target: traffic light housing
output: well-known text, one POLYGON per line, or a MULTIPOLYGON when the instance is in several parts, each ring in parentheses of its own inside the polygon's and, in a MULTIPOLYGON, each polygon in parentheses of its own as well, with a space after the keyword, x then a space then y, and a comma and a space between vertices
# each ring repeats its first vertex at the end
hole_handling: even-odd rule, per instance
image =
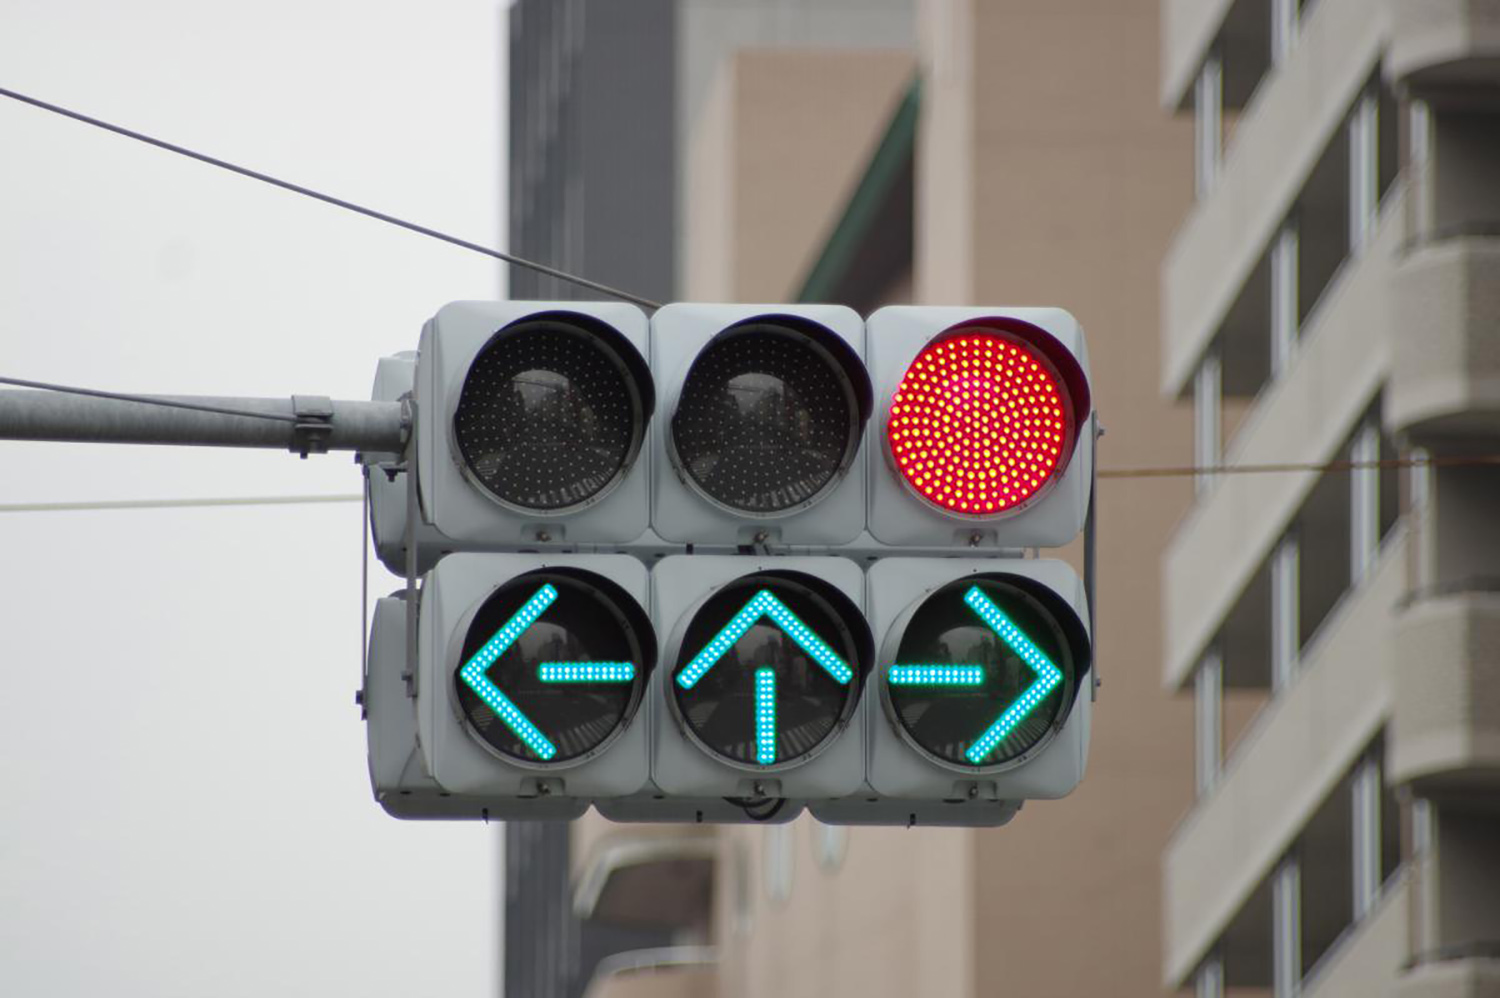
POLYGON ((655 478, 651 524, 664 541, 703 546, 834 545, 854 541, 863 527, 866 485, 862 441, 872 410, 872 394, 864 364, 865 328, 858 314, 843 306, 667 304, 651 319, 652 367, 662 398, 661 414, 651 429, 655 478))
POLYGON ((587 801, 568 799, 519 799, 453 794, 432 778, 419 742, 414 681, 407 667, 407 603, 402 593, 375 601, 364 680, 360 697, 367 726, 369 771, 375 800, 391 816, 404 819, 499 819, 568 820, 581 816, 587 809, 587 801))
POLYGON ((1076 320, 1064 310, 1052 308, 981 309, 954 307, 889 306, 872 313, 867 324, 870 374, 883 411, 869 429, 871 476, 868 530, 882 544, 1012 549, 1062 546, 1084 528, 1093 479, 1092 404, 1083 334, 1076 320))
POLYGON ((419 490, 425 520, 460 549, 591 543, 621 544, 639 539, 649 524, 649 479, 642 451, 656 402, 648 361, 648 319, 635 305, 614 303, 457 302, 442 308, 423 330, 415 380, 419 490))
POLYGON ((674 304, 647 320, 634 306, 567 302, 460 303, 447 306, 425 327, 418 356, 382 360, 375 397, 412 397, 416 432, 404 455, 365 455, 377 552, 387 566, 408 576, 407 592, 378 604, 367 676, 372 782, 381 805, 400 817, 570 818, 590 806, 616 821, 786 821, 807 808, 827 823, 1001 825, 1027 800, 1064 796, 1083 778, 1095 680, 1089 587, 1065 563, 1021 555, 1068 542, 1090 524, 1096 427, 1081 329, 1062 309, 887 307, 865 320, 838 306, 674 304))
POLYGON ((416 697, 418 735, 432 779, 450 793, 509 800, 611 797, 640 792, 649 782, 647 729, 640 707, 658 656, 649 616, 646 566, 629 555, 528 555, 459 553, 443 558, 424 581, 419 612, 416 697))
POLYGON ((1092 648, 1087 598, 1080 579, 1066 563, 1057 560, 1000 558, 959 559, 888 559, 871 566, 867 581, 867 616, 880 650, 864 708, 866 713, 868 792, 809 805, 816 816, 830 823, 993 825, 1009 820, 1017 801, 1065 797, 1081 781, 1086 763, 1092 698, 1092 648))
POLYGON ((851 794, 864 781, 863 726, 859 710, 873 658, 873 643, 862 613, 865 582, 860 566, 848 558, 691 556, 666 557, 653 568, 654 610, 659 633, 664 636, 661 665, 653 681, 652 701, 660 716, 653 726, 652 781, 664 794, 690 797, 807 799, 851 794))

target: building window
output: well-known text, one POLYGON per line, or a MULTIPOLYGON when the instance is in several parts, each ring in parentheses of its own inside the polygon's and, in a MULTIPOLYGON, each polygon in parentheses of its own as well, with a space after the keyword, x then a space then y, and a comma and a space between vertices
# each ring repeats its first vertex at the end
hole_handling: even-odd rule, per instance
POLYGON ((774 903, 785 903, 791 896, 794 873, 793 826, 789 824, 780 824, 766 828, 763 840, 763 862, 764 886, 769 899, 774 903))
POLYGON ((1289 218, 1282 226, 1273 244, 1270 257, 1270 345, 1271 349, 1270 368, 1272 378, 1280 375, 1290 364, 1298 338, 1301 318, 1299 288, 1300 238, 1296 218, 1289 218))
POLYGON ((1377 464, 1380 456, 1380 430, 1372 419, 1367 419, 1356 432, 1350 450, 1350 462, 1355 465, 1350 472, 1350 584, 1355 587, 1363 580, 1372 566, 1381 541, 1381 470, 1377 464))
MULTIPOLYGON (((1217 349, 1210 349, 1201 362, 1195 375, 1194 387, 1194 465, 1199 468, 1211 468, 1217 466, 1221 459, 1222 385, 1222 363, 1217 349)), ((1211 486, 1215 477, 1213 472, 1204 471, 1194 476, 1195 490, 1200 495, 1211 486)))
POLYGON ((1369 914, 1378 898, 1382 881, 1382 781, 1380 761, 1371 755, 1361 760, 1354 771, 1352 783, 1352 840, 1351 844, 1353 917, 1356 922, 1369 914))
POLYGON ((848 850, 849 840, 849 831, 845 826, 828 825, 820 823, 813 825, 813 853, 818 868, 828 873, 834 873, 841 867, 848 850))
POLYGON ((1196 786, 1199 796, 1207 794, 1217 782, 1222 760, 1223 672, 1222 657, 1216 645, 1206 654, 1195 672, 1195 735, 1196 786))
POLYGON ((1218 177, 1222 154, 1223 124, 1223 66, 1218 54, 1212 54, 1205 60, 1195 83, 1194 93, 1195 155, 1195 189, 1198 196, 1203 197, 1211 191, 1218 177))
POLYGON ((1271 26, 1270 32, 1272 61, 1274 65, 1281 65, 1290 55, 1295 48, 1300 25, 1300 0, 1271 0, 1270 6, 1271 26))
POLYGON ((1374 91, 1366 91, 1356 103, 1349 120, 1349 250, 1352 256, 1362 251, 1374 229, 1380 192, 1380 153, 1378 99, 1374 91))
POLYGON ((1278 544, 1273 554, 1271 564, 1271 671, 1273 691, 1279 691, 1287 685, 1296 671, 1300 650, 1300 546, 1296 534, 1288 534, 1278 544))
POLYGON ((1273 874, 1272 889, 1272 978, 1274 998, 1294 998, 1300 991, 1302 976, 1301 933, 1301 889, 1300 864, 1296 855, 1288 855, 1273 874))
POLYGON ((1224 967, 1222 958, 1216 950, 1200 966, 1195 975, 1195 998, 1224 998, 1224 967))

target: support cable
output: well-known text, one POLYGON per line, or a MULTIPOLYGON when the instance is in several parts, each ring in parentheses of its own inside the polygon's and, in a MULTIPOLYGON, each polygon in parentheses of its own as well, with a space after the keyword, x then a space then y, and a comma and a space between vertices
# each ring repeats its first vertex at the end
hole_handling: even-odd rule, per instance
POLYGON ((71 110, 0 86, 1 96, 56 114, 277 187, 463 248, 495 259, 651 309, 660 308, 660 303, 549 266, 463 239, 459 237, 327 194, 160 139, 71 110))

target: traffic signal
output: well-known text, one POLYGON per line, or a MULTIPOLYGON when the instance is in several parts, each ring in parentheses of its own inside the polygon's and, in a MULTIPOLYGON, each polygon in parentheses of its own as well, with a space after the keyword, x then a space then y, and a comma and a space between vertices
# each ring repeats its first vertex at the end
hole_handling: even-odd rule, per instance
POLYGON ((646 355, 649 348, 647 317, 634 305, 610 303, 457 302, 442 308, 423 330, 416 370, 418 488, 426 521, 459 548, 610 543, 635 541, 647 529, 649 478, 641 454, 656 400, 646 355))
POLYGON ((886 559, 871 567, 867 581, 867 618, 880 643, 876 671, 866 700, 868 793, 810 804, 814 815, 828 823, 995 825, 1009 820, 1022 800, 1064 797, 1082 780, 1087 753, 1091 707, 1091 642, 1086 599, 1081 580, 1064 561, 1031 559, 911 559, 886 559))
POLYGON ((414 683, 407 669, 407 607, 404 594, 378 599, 375 604, 364 681, 360 698, 367 724, 369 770, 374 798, 390 816, 406 819, 457 819, 520 818, 564 820, 580 817, 587 809, 587 801, 564 798, 517 800, 451 793, 431 777, 419 742, 414 683))
POLYGON ((864 361, 865 325, 856 313, 843 306, 670 304, 657 311, 651 321, 651 365, 662 394, 662 417, 653 422, 654 491, 651 523, 663 541, 722 546, 833 545, 854 541, 863 528, 866 483, 861 443, 873 404, 864 361))
POLYGON ((858 712, 873 659, 873 642, 863 614, 865 579, 859 564, 849 559, 828 557, 752 557, 691 555, 664 558, 653 569, 655 615, 664 650, 651 697, 664 716, 654 727, 652 779, 663 794, 690 797, 805 800, 853 793, 864 781, 863 728, 858 712))
POLYGON ((426 326, 418 356, 382 360, 375 397, 412 396, 416 428, 405 455, 366 455, 376 547, 385 565, 409 576, 405 596, 379 602, 367 674, 372 781, 381 804, 398 817, 571 817, 591 805, 613 820, 787 821, 805 808, 829 823, 1000 825, 1026 800, 1068 794, 1084 774, 1094 682, 1089 592, 1066 563, 1021 555, 1072 541, 1091 510, 1095 424, 1081 329, 1061 309, 884 308, 865 321, 841 306, 673 304, 648 320, 632 306, 514 301, 448 305, 426 326))
POLYGON ((997 825, 1010 820, 1023 800, 1064 796, 1081 781, 1086 757, 1092 694, 1092 641, 1088 595, 1076 574, 1063 562, 1018 557, 1024 549, 1065 545, 1085 527, 1092 493, 1095 427, 1082 332, 1073 316, 1057 308, 982 309, 897 306, 880 309, 866 322, 871 376, 883 412, 870 426, 871 477, 868 528, 882 555, 867 571, 865 612, 879 652, 865 703, 866 781, 860 793, 809 803, 813 814, 830 823, 997 825), (931 548, 959 548, 967 557, 923 558, 931 548))
POLYGON ((876 311, 867 322, 870 375, 885 412, 871 431, 868 447, 885 465, 871 474, 868 529, 876 540, 892 546, 921 545, 1008 549, 1062 546, 1083 530, 1091 492, 1093 469, 1092 407, 1082 329, 1068 312, 1053 308, 974 309, 950 307, 890 306, 876 311))
POLYGON ((648 739, 639 708, 657 662, 655 634, 646 611, 648 579, 643 562, 628 555, 529 555, 456 553, 443 558, 423 581, 419 614, 415 699, 418 737, 431 778, 448 792, 509 802, 623 796, 641 791, 649 781, 648 739))

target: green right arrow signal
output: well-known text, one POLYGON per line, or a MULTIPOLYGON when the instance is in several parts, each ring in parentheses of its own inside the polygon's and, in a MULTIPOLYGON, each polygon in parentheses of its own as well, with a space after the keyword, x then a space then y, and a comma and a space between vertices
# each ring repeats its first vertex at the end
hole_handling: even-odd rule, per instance
MULTIPOLYGON (((970 586, 963 600, 984 622, 1037 676, 1031 685, 995 719, 965 752, 965 756, 973 765, 980 765, 1019 724, 1026 719, 1063 680, 1063 673, 1033 641, 977 586, 970 586)), ((891 686, 922 686, 977 687, 983 683, 985 671, 984 665, 971 663, 894 665, 888 668, 887 679, 891 686)))

